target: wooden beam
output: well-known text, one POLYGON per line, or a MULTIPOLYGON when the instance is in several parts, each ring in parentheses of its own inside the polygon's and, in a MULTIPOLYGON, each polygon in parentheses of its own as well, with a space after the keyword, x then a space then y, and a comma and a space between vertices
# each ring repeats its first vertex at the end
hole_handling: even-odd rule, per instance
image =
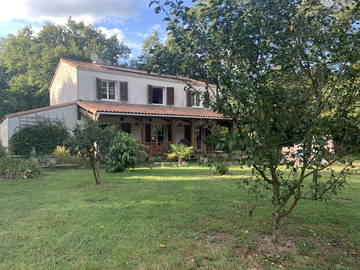
POLYGON ((171 142, 172 144, 176 144, 176 129, 177 121, 174 119, 172 119, 171 122, 171 142))
POLYGON ((191 144, 194 148, 195 150, 196 148, 196 124, 195 120, 192 119, 190 124, 191 126, 191 144))

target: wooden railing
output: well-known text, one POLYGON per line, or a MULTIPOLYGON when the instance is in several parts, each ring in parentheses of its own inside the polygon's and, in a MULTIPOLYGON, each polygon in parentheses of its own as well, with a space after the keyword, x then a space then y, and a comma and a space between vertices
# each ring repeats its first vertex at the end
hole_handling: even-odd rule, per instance
POLYGON ((168 152, 169 144, 170 146, 171 142, 146 142, 144 143, 145 147, 145 150, 149 156, 163 155, 164 154, 168 152))

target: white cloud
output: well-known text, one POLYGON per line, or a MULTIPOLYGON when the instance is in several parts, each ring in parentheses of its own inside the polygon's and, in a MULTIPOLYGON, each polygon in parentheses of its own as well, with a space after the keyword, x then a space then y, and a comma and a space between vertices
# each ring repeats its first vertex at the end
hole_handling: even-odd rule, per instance
POLYGON ((147 0, 52 0, 48 1, 42 0, 8 0, 1 4, 0 15, 0 21, 8 21, 14 19, 23 19, 31 21, 51 21, 57 23, 63 23, 67 21, 68 16, 73 16, 77 21, 82 20, 88 23, 93 23, 104 19, 107 17, 113 17, 122 20, 138 15, 138 7, 145 7, 147 0))
POLYGON ((119 41, 123 41, 124 39, 124 35, 121 29, 118 28, 108 29, 104 27, 98 27, 98 29, 102 31, 106 36, 108 38, 114 35, 116 35, 116 37, 117 37, 119 41))

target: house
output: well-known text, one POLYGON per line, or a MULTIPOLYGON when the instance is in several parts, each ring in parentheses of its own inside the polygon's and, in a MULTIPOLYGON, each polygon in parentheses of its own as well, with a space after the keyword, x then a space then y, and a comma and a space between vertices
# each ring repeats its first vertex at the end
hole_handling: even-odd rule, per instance
POLYGON ((216 127, 220 125, 229 125, 229 120, 224 119, 222 115, 209 109, 207 103, 214 97, 206 91, 206 83, 186 78, 180 78, 175 76, 163 75, 137 70, 107 65, 99 61, 83 62, 67 59, 61 59, 58 65, 50 86, 50 106, 9 114, 3 117, 0 123, 0 141, 6 148, 11 137, 18 128, 38 121, 43 118, 61 121, 71 130, 76 124, 85 122, 89 119, 98 119, 102 125, 116 124, 124 131, 129 133, 145 145, 146 151, 151 155, 166 153, 169 143, 187 143, 194 146, 196 152, 205 152, 210 150, 204 143, 204 138, 216 127), (191 83, 195 89, 193 93, 184 90, 187 83, 191 83))

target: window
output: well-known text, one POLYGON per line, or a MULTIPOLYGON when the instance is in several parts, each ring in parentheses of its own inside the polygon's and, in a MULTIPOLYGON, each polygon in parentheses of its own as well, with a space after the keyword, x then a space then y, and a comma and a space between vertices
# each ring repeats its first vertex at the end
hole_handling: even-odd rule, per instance
POLYGON ((192 102, 193 106, 198 107, 202 106, 201 105, 201 98, 200 93, 196 93, 193 95, 193 99, 192 102))
POLYGON ((165 129, 164 125, 151 125, 151 141, 154 142, 164 142, 165 138, 165 129))
POLYGON ((155 104, 163 104, 163 88, 157 87, 152 87, 152 103, 155 104))
POLYGON ((115 100, 115 82, 105 81, 101 80, 100 86, 101 98, 101 99, 110 100, 115 100))

